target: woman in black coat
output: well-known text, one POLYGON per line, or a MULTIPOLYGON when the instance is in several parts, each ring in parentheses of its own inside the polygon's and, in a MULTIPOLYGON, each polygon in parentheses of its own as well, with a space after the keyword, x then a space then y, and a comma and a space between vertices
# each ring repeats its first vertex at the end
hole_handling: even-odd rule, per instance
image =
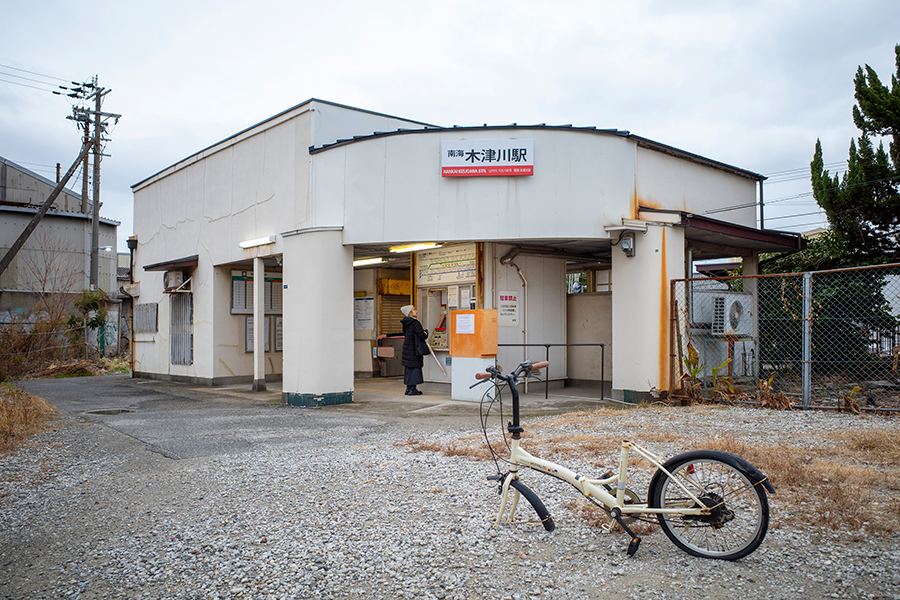
POLYGON ((401 308, 404 317, 401 322, 404 335, 404 343, 402 349, 401 363, 404 367, 404 382, 407 386, 405 395, 422 395, 421 391, 417 390, 416 386, 424 382, 423 371, 423 355, 416 349, 427 343, 428 334, 417 319, 418 313, 414 305, 408 305, 401 308))

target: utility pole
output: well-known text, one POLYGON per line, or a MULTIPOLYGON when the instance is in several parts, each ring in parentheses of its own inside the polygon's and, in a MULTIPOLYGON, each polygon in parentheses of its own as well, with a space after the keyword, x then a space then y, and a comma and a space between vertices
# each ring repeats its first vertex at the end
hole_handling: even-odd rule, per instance
MULTIPOLYGON (((82 169, 82 185, 81 208, 81 213, 87 214, 88 210, 88 198, 89 166, 89 156, 87 153, 84 158, 82 169)), ((85 134, 83 143, 87 146, 90 142, 90 121, 84 121, 85 134)))
MULTIPOLYGON (((106 131, 106 122, 113 117, 117 123, 121 115, 101 112, 102 98, 112 90, 99 87, 97 75, 90 83, 84 83, 75 88, 68 88, 73 92, 67 95, 83 100, 94 100, 94 109, 73 107, 73 114, 69 119, 76 121, 79 127, 83 127, 85 132, 85 144, 90 143, 93 147, 93 189, 92 228, 90 258, 90 291, 98 290, 99 267, 100 167, 102 152, 102 142, 110 141, 102 136, 106 131), (91 123, 93 119, 93 131, 91 136, 91 123)), ((85 155, 83 168, 82 211, 86 213, 88 165, 88 157, 85 155)))

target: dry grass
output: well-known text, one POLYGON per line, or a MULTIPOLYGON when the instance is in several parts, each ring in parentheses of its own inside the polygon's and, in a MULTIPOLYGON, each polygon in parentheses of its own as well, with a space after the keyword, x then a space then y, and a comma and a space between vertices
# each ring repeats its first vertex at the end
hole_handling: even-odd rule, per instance
MULTIPOLYGON (((802 447, 800 438, 796 445, 781 443, 752 443, 724 435, 700 439, 683 430, 673 434, 662 425, 630 431, 622 410, 602 409, 597 411, 573 413, 529 424, 528 450, 533 454, 561 462, 574 457, 604 469, 615 465, 608 457, 617 455, 620 441, 632 434, 637 441, 665 447, 676 452, 703 449, 726 451, 742 456, 768 476, 778 492, 772 503, 772 527, 816 527, 849 532, 853 535, 889 535, 900 533, 900 435, 895 427, 851 428, 835 433, 812 433, 820 442, 818 448, 802 447), (619 418, 614 427, 618 435, 592 433, 609 429, 603 422, 614 416, 619 418)), ((470 436, 446 444, 409 440, 404 444, 414 451, 429 451, 487 461, 490 457, 482 437, 470 436)), ((572 501, 568 508, 593 526, 609 521, 604 511, 585 502, 572 501)), ((712 419, 723 408, 705 406, 690 408, 692 419, 712 419)), ((665 417, 687 409, 651 407, 665 417)), ((653 468, 645 460, 633 464, 637 472, 653 468)), ((506 455, 501 441, 494 444, 501 455, 506 455)))
POLYGON ((57 409, 44 400, 26 393, 11 385, 5 383, 0 385, 0 452, 9 452, 15 449, 25 442, 32 435, 40 431, 57 413, 57 409))

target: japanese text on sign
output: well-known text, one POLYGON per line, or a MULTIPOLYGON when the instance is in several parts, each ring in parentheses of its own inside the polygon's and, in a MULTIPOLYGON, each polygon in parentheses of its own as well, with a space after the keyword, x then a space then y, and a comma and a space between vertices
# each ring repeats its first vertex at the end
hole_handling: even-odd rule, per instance
POLYGON ((533 139, 516 139, 514 140, 463 140, 453 141, 445 140, 441 142, 442 160, 442 176, 449 177, 484 176, 513 176, 534 175, 533 139))
POLYGON ((517 326, 519 322, 519 313, 518 292, 501 291, 498 300, 498 325, 506 327, 513 326, 517 326))

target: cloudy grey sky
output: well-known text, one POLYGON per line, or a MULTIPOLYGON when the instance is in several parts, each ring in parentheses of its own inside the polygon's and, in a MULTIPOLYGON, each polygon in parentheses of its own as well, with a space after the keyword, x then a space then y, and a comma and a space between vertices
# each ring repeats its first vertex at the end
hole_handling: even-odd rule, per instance
POLYGON ((840 167, 857 132, 852 122, 853 77, 859 65, 870 64, 888 86, 895 69, 893 47, 900 42, 900 11, 895 0, 811 1, 779 0, 605 1, 464 0, 437 2, 395 0, 361 1, 103 1, 1 0, 4 28, 0 49, 0 155, 52 178, 58 161, 65 172, 80 150, 80 135, 72 121, 70 100, 46 92, 57 81, 18 70, 80 82, 97 75, 101 86, 112 89, 102 108, 123 116, 111 134, 101 173, 102 216, 121 221, 119 248, 132 230, 132 184, 225 137, 312 97, 439 125, 522 124, 539 123, 616 128, 772 177, 765 190, 767 227, 804 231, 824 224, 809 193, 808 168, 817 138, 822 139, 826 163, 840 167))

